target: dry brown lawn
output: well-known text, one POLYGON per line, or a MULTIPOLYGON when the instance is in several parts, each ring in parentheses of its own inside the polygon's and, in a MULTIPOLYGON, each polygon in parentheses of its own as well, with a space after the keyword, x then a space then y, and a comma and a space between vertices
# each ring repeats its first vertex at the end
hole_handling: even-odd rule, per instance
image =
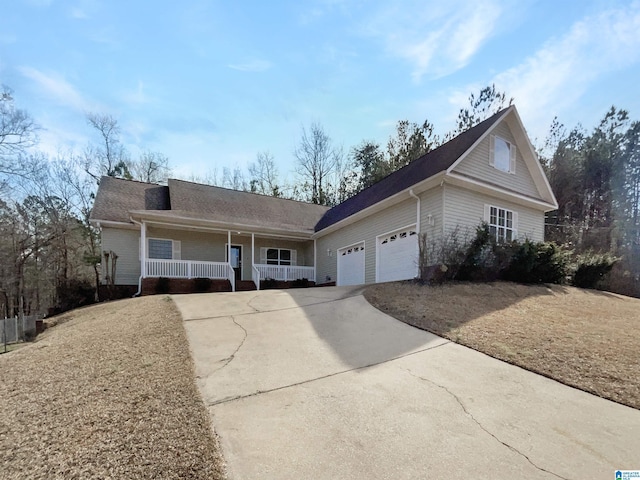
POLYGON ((409 281, 371 286, 365 293, 367 300, 376 307, 400 320, 497 358, 611 400, 640 409, 640 300, 610 293, 559 286, 528 286, 500 282, 489 284, 454 284, 442 286, 423 286, 409 281))
POLYGON ((15 479, 108 479, 224 479, 224 466, 206 409, 195 384, 193 365, 184 329, 177 309, 169 298, 157 296, 107 303, 74 311, 53 319, 60 324, 42 334, 35 343, 0 356, 0 477, 15 479))

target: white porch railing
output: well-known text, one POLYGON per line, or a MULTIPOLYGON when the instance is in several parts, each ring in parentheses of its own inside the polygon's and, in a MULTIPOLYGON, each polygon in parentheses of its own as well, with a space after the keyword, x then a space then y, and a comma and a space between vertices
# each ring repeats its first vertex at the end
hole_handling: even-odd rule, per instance
POLYGON ((146 277, 188 278, 196 278, 229 279, 229 269, 234 272, 229 263, 223 262, 210 262, 200 261, 178 260, 146 259, 146 277))
POLYGON ((253 281, 255 285, 257 290, 260 290, 260 278, 261 278, 259 269, 254 265, 252 267, 252 281, 253 281))
MULTIPOLYGON (((202 261, 180 260, 147 259, 145 263, 146 268, 145 277, 190 278, 205 278, 229 280, 233 291, 235 291, 235 271, 228 262, 208 262, 202 261)), ((306 279, 313 281, 315 277, 315 268, 304 266, 284 266, 260 264, 254 264, 252 268, 252 279, 259 289, 260 280, 269 279, 284 281, 294 281, 300 279, 306 279)))
POLYGON ((297 266, 284 266, 260 264, 255 264, 254 267, 258 270, 260 279, 266 279, 268 278, 283 281, 292 281, 305 278, 311 281, 313 281, 315 277, 315 267, 297 266))
POLYGON ((230 282, 231 286, 231 291, 234 292, 236 291, 235 284, 235 271, 233 267, 232 267, 230 263, 226 263, 227 269, 227 278, 230 282))

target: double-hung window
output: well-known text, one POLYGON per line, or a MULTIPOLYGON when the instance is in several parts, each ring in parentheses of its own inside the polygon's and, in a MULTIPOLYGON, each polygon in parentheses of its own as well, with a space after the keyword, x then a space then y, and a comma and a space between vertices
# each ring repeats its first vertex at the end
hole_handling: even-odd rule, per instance
POLYGON ((489 226, 489 230, 492 237, 499 243, 512 241, 516 239, 517 225, 517 212, 494 206, 487 205, 485 207, 487 215, 488 213, 486 220, 489 226))

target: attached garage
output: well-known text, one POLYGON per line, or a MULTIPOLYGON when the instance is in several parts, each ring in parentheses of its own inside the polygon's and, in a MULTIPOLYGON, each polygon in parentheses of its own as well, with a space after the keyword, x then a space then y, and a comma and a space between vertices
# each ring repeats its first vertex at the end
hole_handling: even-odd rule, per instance
POLYGON ((348 285, 357 285, 365 283, 365 244, 362 242, 355 245, 350 246, 337 250, 337 285, 341 286, 348 285))
POLYGON ((385 234, 377 237, 377 259, 376 282, 385 282, 412 279, 418 275, 418 236, 415 225, 410 227, 406 227, 400 230, 385 234))

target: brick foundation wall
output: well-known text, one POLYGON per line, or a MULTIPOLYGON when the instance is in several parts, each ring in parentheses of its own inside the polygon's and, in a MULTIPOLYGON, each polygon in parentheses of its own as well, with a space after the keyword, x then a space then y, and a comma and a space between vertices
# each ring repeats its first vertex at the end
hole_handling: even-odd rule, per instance
POLYGON ((144 278, 142 281, 142 290, 141 295, 150 295, 166 293, 167 294, 205 293, 214 292, 227 292, 231 291, 231 286, 229 281, 225 280, 211 280, 208 288, 202 288, 206 282, 195 279, 178 279, 144 278))

